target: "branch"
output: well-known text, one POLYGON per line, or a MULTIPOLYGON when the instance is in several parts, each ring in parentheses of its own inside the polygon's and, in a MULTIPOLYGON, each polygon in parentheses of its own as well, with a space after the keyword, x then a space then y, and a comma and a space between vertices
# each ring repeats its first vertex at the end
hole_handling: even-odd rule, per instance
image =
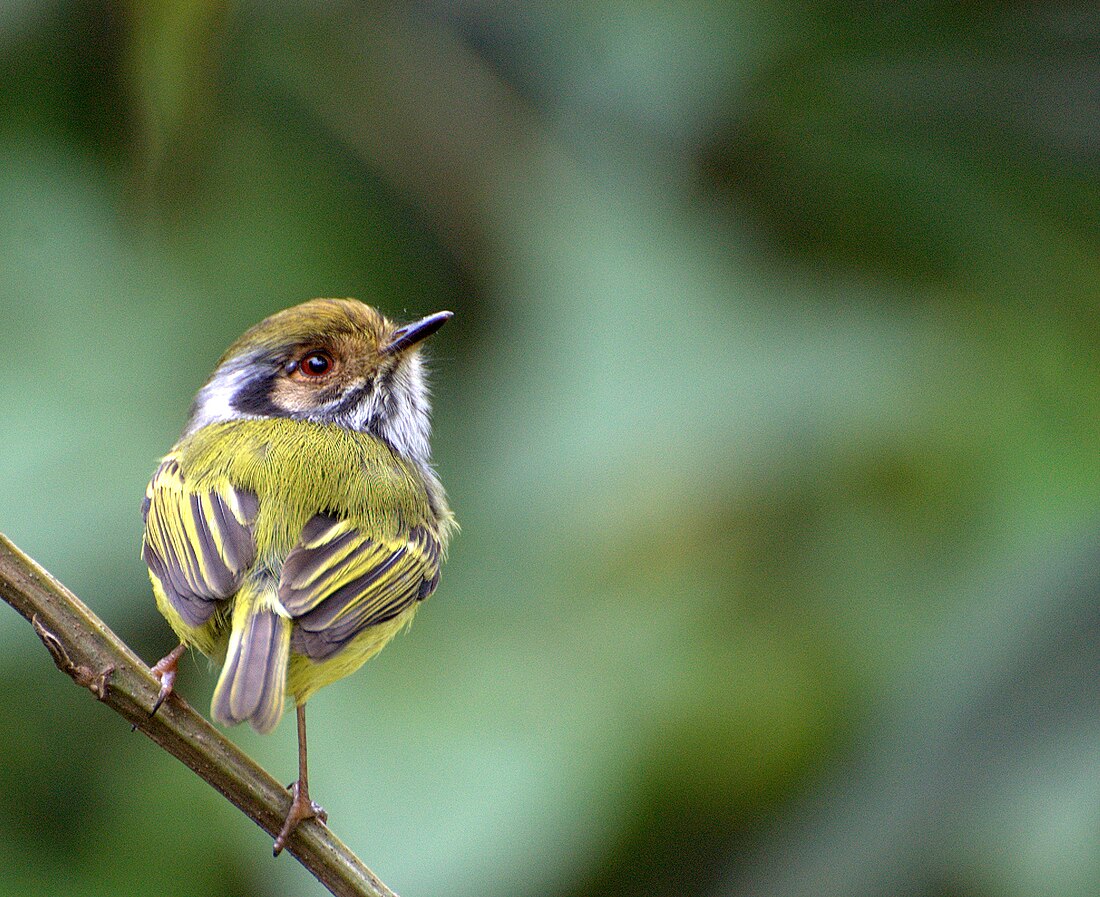
MULTIPOLYGON (((160 687, 143 662, 78 598, 0 532, 0 597, 28 620, 60 669, 203 778, 272 837, 278 833, 291 803, 288 791, 174 693, 152 718, 150 712, 160 687)), ((323 824, 314 819, 299 826, 286 849, 333 894, 339 897, 397 897, 323 824)))

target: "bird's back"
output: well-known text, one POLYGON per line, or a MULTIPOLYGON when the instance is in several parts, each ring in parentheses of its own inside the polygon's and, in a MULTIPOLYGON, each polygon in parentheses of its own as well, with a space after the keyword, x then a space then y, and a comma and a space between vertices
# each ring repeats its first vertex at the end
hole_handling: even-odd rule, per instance
POLYGON ((219 660, 229 648, 230 661, 260 611, 271 613, 272 639, 280 632, 289 639, 289 661, 282 659, 287 691, 301 703, 319 688, 357 669, 410 620, 420 602, 436 587, 451 514, 424 474, 374 436, 334 425, 285 419, 240 420, 206 426, 180 441, 151 482, 147 506, 146 549, 159 606, 182 640, 219 660), (210 513, 220 499, 227 507, 256 508, 239 528, 226 513, 210 513), (247 568, 231 571, 233 587, 227 588, 221 561, 248 556, 247 568), (244 547, 227 545, 226 533, 241 531, 244 547), (173 563, 188 575, 171 577, 173 563), (207 619, 198 621, 204 607, 210 609, 207 619))

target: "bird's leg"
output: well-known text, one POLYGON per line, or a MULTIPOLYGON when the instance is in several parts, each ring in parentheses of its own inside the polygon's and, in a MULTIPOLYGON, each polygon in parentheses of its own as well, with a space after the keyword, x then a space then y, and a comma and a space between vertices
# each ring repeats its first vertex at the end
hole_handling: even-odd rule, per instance
POLYGON ((150 717, 154 716, 157 711, 172 692, 177 673, 178 661, 186 649, 186 645, 181 643, 167 655, 160 659, 150 670, 160 684, 159 694, 150 713, 150 717))
POLYGON ((279 834, 274 843, 273 854, 277 857, 286 845, 289 839, 300 823, 311 818, 317 818, 322 822, 327 822, 327 814, 325 810, 310 800, 308 788, 305 711, 305 705, 301 704, 296 706, 297 716, 298 750, 299 778, 290 788, 293 798, 290 808, 279 834))

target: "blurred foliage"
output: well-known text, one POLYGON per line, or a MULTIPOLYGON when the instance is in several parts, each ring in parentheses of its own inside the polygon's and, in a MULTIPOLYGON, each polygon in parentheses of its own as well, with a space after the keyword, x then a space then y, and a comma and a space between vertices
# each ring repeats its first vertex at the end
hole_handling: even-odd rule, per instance
MULTIPOLYGON (((400 318, 452 307, 458 316, 433 344, 437 464, 463 526, 439 592, 408 637, 310 703, 313 787, 340 834, 401 894, 476 895, 1095 895, 1100 882, 1098 425, 1100 406, 1097 11, 1088 4, 571 3, 20 2, 0 6, 0 526, 90 603, 150 661, 172 646, 138 559, 140 495, 158 456, 175 441, 191 398, 228 342, 271 311, 318 295, 357 296, 400 318)), ((195 777, 64 682, 14 613, 0 614, 0 894, 313 894, 319 887, 195 777)), ((293 726, 266 737, 232 735, 270 769, 293 775, 293 726)), ((186 663, 180 691, 204 707, 213 677, 199 662, 186 663)))

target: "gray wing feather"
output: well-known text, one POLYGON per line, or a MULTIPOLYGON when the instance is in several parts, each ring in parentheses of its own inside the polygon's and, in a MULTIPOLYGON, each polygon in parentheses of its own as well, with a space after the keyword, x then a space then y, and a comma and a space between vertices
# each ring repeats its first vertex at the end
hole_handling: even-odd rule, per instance
POLYGON ((288 556, 280 577, 279 600, 294 620, 291 648, 318 661, 331 657, 365 629, 392 620, 430 592, 438 581, 440 548, 437 538, 423 526, 414 527, 404 539, 380 544, 329 515, 317 515, 305 526, 300 543, 288 556))
POLYGON ((213 615, 218 603, 236 592, 257 554, 251 528, 258 511, 258 500, 254 494, 227 486, 224 495, 215 491, 200 493, 189 490, 175 458, 168 458, 158 469, 151 482, 143 509, 146 524, 142 555, 151 572, 160 582, 169 601, 188 626, 201 626, 213 615))

